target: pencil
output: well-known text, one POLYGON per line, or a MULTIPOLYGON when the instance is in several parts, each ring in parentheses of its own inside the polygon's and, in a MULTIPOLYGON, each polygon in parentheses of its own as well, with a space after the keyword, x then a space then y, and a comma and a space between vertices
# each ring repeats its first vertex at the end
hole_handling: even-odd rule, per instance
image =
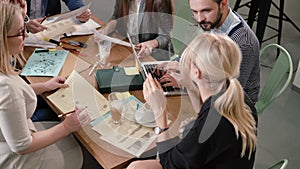
POLYGON ((75 110, 71 111, 66 113, 60 114, 57 116, 60 118, 62 118, 68 115, 69 114, 71 114, 75 112, 75 110))

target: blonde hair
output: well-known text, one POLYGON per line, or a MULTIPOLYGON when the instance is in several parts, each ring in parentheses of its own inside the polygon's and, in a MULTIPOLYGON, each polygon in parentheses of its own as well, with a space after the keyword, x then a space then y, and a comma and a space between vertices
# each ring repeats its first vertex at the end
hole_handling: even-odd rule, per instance
POLYGON ((231 40, 228 36, 219 34, 205 33, 199 35, 191 42, 182 55, 182 59, 180 62, 180 68, 183 76, 188 76, 190 71, 189 67, 193 64, 201 71, 201 75, 210 83, 211 89, 214 94, 221 93, 221 94, 216 100, 214 106, 217 111, 224 117, 229 120, 234 127, 237 138, 240 136, 242 139, 242 147, 241 158, 245 155, 247 148, 249 149, 249 158, 251 157, 251 153, 256 149, 256 122, 248 105, 244 101, 244 92, 237 78, 239 75, 240 62, 242 57, 240 49, 236 43, 231 40), (222 93, 222 89, 226 90, 222 93))
POLYGON ((17 63, 23 64, 22 55, 14 56, 10 55, 9 50, 8 44, 8 40, 7 38, 9 30, 13 28, 15 21, 16 15, 18 15, 22 16, 21 9, 19 6, 11 3, 1 1, 0 4, 0 19, 1 17, 0 24, 0 72, 6 75, 11 74, 17 74, 14 70, 17 63), (11 62, 15 63, 13 64, 15 65, 11 65, 11 62))

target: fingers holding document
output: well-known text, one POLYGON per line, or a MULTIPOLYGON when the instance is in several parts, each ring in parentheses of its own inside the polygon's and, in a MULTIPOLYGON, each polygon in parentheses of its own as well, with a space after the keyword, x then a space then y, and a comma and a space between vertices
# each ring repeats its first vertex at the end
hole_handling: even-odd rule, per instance
POLYGON ((47 27, 41 24, 41 23, 44 18, 39 18, 37 19, 31 19, 26 25, 27 30, 32 33, 37 33, 47 29, 47 27))
POLYGON ((69 87, 67 86, 69 85, 64 83, 66 79, 65 78, 60 76, 56 76, 49 80, 44 83, 45 89, 45 91, 49 91, 54 90, 60 88, 64 88, 69 87))
POLYGON ((151 40, 140 43, 135 46, 140 49, 139 53, 138 54, 139 57, 143 57, 150 56, 151 54, 153 49, 158 47, 158 45, 159 45, 157 40, 153 39, 155 40, 151 40))
POLYGON ((90 9, 88 9, 80 15, 75 17, 77 18, 77 19, 82 22, 86 22, 91 18, 92 12, 91 13, 90 9))

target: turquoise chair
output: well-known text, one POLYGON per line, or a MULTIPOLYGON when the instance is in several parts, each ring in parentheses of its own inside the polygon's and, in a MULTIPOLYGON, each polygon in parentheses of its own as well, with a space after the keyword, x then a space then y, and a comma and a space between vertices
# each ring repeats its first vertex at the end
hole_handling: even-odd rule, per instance
POLYGON ((283 159, 279 161, 275 164, 268 168, 269 169, 285 169, 288 164, 288 160, 287 159, 283 159))
POLYGON ((194 19, 193 18, 192 13, 189 6, 189 1, 187 0, 175 0, 173 1, 174 5, 174 21, 172 33, 172 37, 171 39, 174 50, 175 56, 177 53, 177 55, 181 53, 195 36, 198 34, 199 29, 196 25, 196 23, 194 19))
POLYGON ((293 65, 291 57, 287 50, 285 49, 281 46, 277 44, 270 44, 261 49, 260 54, 260 59, 265 56, 265 51, 270 48, 274 48, 274 50, 279 50, 279 54, 273 67, 272 68, 271 72, 269 75, 265 85, 262 89, 259 97, 258 101, 255 106, 257 110, 258 115, 261 115, 267 106, 268 106, 276 99, 286 90, 288 86, 291 81, 293 72, 293 65), (287 73, 288 75, 287 80, 286 77, 287 73))

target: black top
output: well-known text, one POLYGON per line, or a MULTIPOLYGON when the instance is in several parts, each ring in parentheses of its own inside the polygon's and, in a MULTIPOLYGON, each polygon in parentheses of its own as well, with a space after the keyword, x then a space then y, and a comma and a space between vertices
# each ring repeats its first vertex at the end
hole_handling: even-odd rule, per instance
MULTIPOLYGON (((188 125, 187 125, 183 134, 185 136, 180 140, 175 138, 163 142, 157 143, 157 147, 160 154, 159 156, 161 165, 166 169, 180 168, 191 169, 195 168, 208 169, 252 169, 256 152, 253 152, 250 159, 248 161, 248 150, 243 158, 241 158, 242 144, 241 137, 237 138, 233 125, 224 117, 219 114, 215 109, 211 107, 214 103, 210 97, 203 105, 196 120, 188 125)), ((245 95, 245 101, 250 107, 257 124, 257 115, 256 110, 251 101, 245 95)))

